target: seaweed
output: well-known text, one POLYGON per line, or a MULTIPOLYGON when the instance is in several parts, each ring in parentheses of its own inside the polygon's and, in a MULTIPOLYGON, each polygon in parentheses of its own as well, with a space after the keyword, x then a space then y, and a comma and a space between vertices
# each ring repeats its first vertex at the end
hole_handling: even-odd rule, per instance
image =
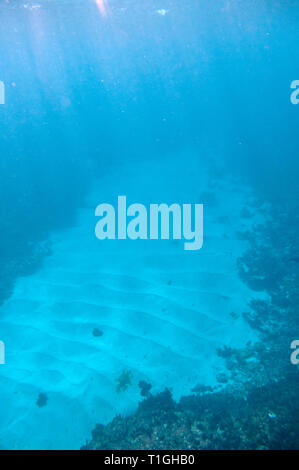
POLYGON ((141 396, 145 397, 149 397, 151 395, 150 391, 152 387, 153 386, 145 381, 141 380, 142 381, 139 381, 138 385, 141 391, 141 396))
POLYGON ((126 391, 131 384, 131 378, 132 374, 131 371, 127 370, 124 369, 120 375, 116 380, 117 384, 116 389, 117 393, 118 393, 126 391))
POLYGON ((296 418, 299 413, 299 403, 297 399, 297 373, 291 373, 284 379, 278 382, 273 381, 259 388, 252 389, 246 396, 236 394, 234 389, 227 388, 218 392, 201 395, 191 395, 183 397, 179 402, 174 401, 169 390, 164 391, 141 402, 136 412, 126 417, 116 416, 108 425, 98 425, 92 433, 92 439, 83 446, 81 450, 154 450, 167 449, 171 450, 196 449, 200 450, 261 449, 299 449, 299 443, 298 424, 296 418))
POLYGON ((36 403, 37 406, 41 408, 42 407, 46 406, 48 401, 48 395, 42 392, 40 393, 39 393, 36 403))
POLYGON ((103 336, 103 331, 98 328, 94 328, 92 333, 94 337, 99 337, 103 336))

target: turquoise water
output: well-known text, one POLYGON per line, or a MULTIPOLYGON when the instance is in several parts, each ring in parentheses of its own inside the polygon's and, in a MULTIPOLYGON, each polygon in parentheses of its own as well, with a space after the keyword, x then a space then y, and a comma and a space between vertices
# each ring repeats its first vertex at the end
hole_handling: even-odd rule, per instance
MULTIPOLYGON (((244 313, 253 310, 252 301, 271 302, 276 282, 258 289, 240 275, 238 260, 246 254, 259 226, 272 222, 278 213, 294 210, 298 196, 297 132, 299 107, 290 103, 292 81, 299 78, 299 66, 295 59, 299 9, 296 2, 215 1, 210 4, 203 1, 72 1, 12 1, 0 6, 1 24, 0 38, 1 50, 0 78, 5 85, 5 104, 0 106, 1 257, 0 340, 5 344, 5 364, 0 365, 0 447, 6 449, 80 449, 97 423, 107 424, 116 414, 133 414, 142 398, 139 383, 146 380, 154 394, 170 387, 175 400, 189 394, 199 384, 219 390, 227 387, 258 386, 260 369, 252 375, 233 373, 218 348, 243 348, 266 341, 259 329, 244 313), (96 205, 108 202, 116 207, 118 195, 127 195, 128 204, 204 204, 203 247, 197 251, 184 251, 184 240, 100 240, 95 237, 96 205)), ((261 281, 263 260, 251 261, 261 281)), ((288 343, 280 355, 289 356, 288 343)))

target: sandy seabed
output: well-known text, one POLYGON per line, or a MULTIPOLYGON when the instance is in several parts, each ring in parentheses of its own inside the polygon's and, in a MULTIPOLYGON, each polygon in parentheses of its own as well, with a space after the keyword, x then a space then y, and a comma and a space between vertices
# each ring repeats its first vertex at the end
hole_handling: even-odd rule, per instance
POLYGON ((0 442, 3 449, 77 449, 86 441, 96 423, 107 423, 118 413, 131 413, 141 398, 138 383, 143 380, 151 384, 154 393, 169 387, 177 399, 198 384, 217 386, 217 375, 228 372, 223 361, 217 354, 217 348, 225 346, 244 347, 248 340, 255 341, 255 334, 241 316, 255 295, 238 277, 236 261, 248 246, 238 233, 251 227, 258 218, 242 218, 240 214, 252 196, 249 190, 225 176, 226 180, 208 177, 205 169, 198 174, 192 166, 184 168, 179 180, 173 158, 159 161, 158 169, 152 162, 128 163, 103 176, 90 192, 85 206, 79 210, 76 226, 51 235, 52 254, 46 258, 42 268, 33 275, 17 279, 13 294, 0 309, 0 332, 6 348, 6 364, 0 367, 1 386, 0 415, 0 442), (126 195, 129 202, 152 203, 204 203, 204 247, 197 252, 183 251, 183 241, 123 240, 99 241, 95 236, 95 208, 100 202, 115 203, 118 195, 126 195), (118 380, 125 371, 130 378, 127 388, 120 389, 118 380), (39 407, 37 402, 40 392, 47 397, 45 406, 39 407), (213 200, 205 204, 201 197, 203 193, 213 195, 213 200))

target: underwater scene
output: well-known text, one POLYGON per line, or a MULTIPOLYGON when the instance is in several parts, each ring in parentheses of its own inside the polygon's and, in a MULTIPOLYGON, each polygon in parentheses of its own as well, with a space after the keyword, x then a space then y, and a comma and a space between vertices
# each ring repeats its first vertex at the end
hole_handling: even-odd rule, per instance
POLYGON ((295 0, 0 0, 0 443, 1 450, 142 450, 146 449, 227 450, 260 450, 299 449, 299 131, 299 2, 295 0))

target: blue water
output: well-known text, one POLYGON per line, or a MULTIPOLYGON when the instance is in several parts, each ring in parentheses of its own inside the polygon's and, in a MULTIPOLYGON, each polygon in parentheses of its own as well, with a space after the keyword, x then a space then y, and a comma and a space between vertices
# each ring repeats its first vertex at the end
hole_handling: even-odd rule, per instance
POLYGON ((0 277, 0 339, 5 345, 5 364, 0 366, 0 447, 7 449, 79 449, 97 423, 107 423, 117 414, 133 413, 141 399, 139 381, 151 383, 153 394, 170 387, 175 399, 188 394, 198 383, 220 389, 234 385, 237 380, 217 351, 219 347, 241 348, 259 341, 259 332, 243 318, 252 300, 269 300, 268 289, 255 290, 239 276, 238 260, 250 246, 243 232, 255 233, 257 225, 267 223, 277 205, 292 209, 298 199, 298 107, 290 103, 290 83, 299 78, 297 30, 299 17, 299 5, 294 1, 181 0, 11 1, 0 5, 1 24, 0 37, 0 79, 5 85, 5 104, 0 105, 0 225, 0 251, 2 270, 0 277), (118 195, 126 195, 129 203, 204 204, 204 242, 201 251, 185 251, 181 240, 98 240, 95 235, 95 209, 99 203, 117 204, 118 195), (128 380, 122 388, 118 385, 126 373, 128 380))

